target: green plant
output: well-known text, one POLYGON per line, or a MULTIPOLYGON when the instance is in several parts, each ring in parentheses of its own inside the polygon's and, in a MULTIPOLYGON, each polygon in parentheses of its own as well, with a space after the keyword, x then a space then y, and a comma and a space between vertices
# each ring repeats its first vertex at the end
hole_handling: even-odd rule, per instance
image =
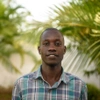
POLYGON ((37 35, 35 33, 35 29, 34 31, 32 26, 33 26, 31 22, 27 20, 28 17, 32 17, 32 16, 29 11, 28 11, 23 7, 19 5, 17 5, 15 1, 17 0, 0 0, 0 62, 4 68, 11 72, 17 72, 21 73, 20 68, 21 68, 24 62, 24 58, 26 58, 23 56, 27 55, 31 57, 32 57, 33 62, 37 62, 38 64, 37 59, 36 55, 27 47, 32 46, 32 47, 36 44, 35 42, 37 38, 36 37, 37 35), (13 54, 15 54, 19 55, 19 56, 21 60, 20 64, 17 68, 16 66, 10 59, 13 54), (20 65, 21 67, 19 67, 20 65))
POLYGON ((100 0, 71 0, 68 5, 67 2, 66 4, 67 0, 65 3, 58 6, 55 5, 54 8, 51 9, 52 11, 51 15, 47 21, 48 22, 43 23, 41 22, 37 22, 34 24, 36 28, 36 24, 37 26, 37 30, 41 30, 40 29, 43 31, 46 27, 55 27, 59 29, 70 41, 69 47, 68 45, 67 50, 68 52, 68 46, 70 50, 68 55, 66 55, 65 59, 65 63, 64 65, 66 66, 65 70, 68 71, 74 71, 74 72, 79 70, 80 69, 84 69, 87 71, 89 67, 91 70, 88 71, 89 74, 96 74, 100 75, 100 0), (94 68, 91 67, 92 64, 94 64, 94 68), (92 73, 91 72, 92 69, 92 73))
POLYGON ((88 92, 88 100, 100 100, 100 89, 99 89, 95 86, 91 84, 87 84, 88 92))
POLYGON ((0 86, 0 100, 11 100, 12 91, 12 87, 7 88, 3 87, 0 86))

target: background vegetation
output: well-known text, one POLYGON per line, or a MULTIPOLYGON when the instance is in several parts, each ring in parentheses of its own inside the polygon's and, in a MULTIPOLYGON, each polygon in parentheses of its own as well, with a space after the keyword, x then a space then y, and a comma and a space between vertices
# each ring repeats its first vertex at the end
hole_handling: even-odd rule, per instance
POLYGON ((37 41, 36 40, 36 39, 31 38, 33 37, 35 38, 36 37, 35 30, 33 32, 32 23, 26 19, 28 19, 28 17, 32 17, 29 11, 28 11, 23 7, 19 5, 18 6, 14 0, 0 0, 0 61, 7 70, 11 72, 19 72, 20 74, 20 69, 17 68, 19 67, 17 67, 11 62, 10 58, 12 54, 16 54, 20 55, 21 61, 21 63, 20 68, 23 65, 24 61, 24 55, 26 54, 32 57, 33 61, 34 61, 38 60, 36 59, 36 55, 34 55, 32 51, 29 50, 31 49, 26 50, 25 47, 25 45, 30 45, 34 46, 31 44, 35 43, 33 44, 35 45, 37 41))
POLYGON ((7 88, 1 87, 0 88, 0 100, 11 100, 12 92, 12 87, 7 88))
MULTIPOLYGON (((64 35, 66 37, 70 40, 70 43, 68 47, 67 48, 69 47, 69 51, 72 55, 72 52, 74 52, 74 56, 70 57, 73 59, 69 61, 70 65, 69 66, 68 65, 66 70, 70 70, 71 68, 75 71, 76 70, 83 69, 81 70, 85 69, 87 75, 94 74, 99 75, 100 73, 100 44, 100 8, 100 4, 99 0, 88 0, 90 1, 82 0, 72 0, 71 3, 70 1, 68 6, 66 3, 65 3, 61 5, 59 7, 55 5, 53 9, 52 7, 53 12, 50 14, 55 16, 49 16, 51 17, 47 21, 43 23, 35 21, 35 27, 39 28, 40 26, 41 31, 45 29, 47 27, 55 27, 59 29, 64 35), (93 67, 90 66, 93 65, 93 67), (42 26, 44 27, 41 27, 42 26)), ((66 61, 70 58, 68 57, 70 56, 66 57, 66 61)))

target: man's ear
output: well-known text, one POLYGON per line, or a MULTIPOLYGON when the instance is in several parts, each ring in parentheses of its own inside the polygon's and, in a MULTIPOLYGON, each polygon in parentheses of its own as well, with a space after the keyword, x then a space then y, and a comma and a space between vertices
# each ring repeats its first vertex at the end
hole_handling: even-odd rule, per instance
POLYGON ((40 55, 41 53, 40 46, 38 46, 38 51, 40 55))

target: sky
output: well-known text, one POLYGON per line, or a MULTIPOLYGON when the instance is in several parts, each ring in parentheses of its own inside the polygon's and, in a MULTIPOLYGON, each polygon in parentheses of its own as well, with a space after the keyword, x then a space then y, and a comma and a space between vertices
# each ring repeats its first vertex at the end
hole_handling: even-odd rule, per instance
POLYGON ((32 14, 34 19, 39 21, 43 21, 48 19, 48 13, 50 9, 50 7, 54 7, 54 5, 58 5, 66 2, 69 0, 16 0, 17 3, 23 6, 29 10, 32 14))

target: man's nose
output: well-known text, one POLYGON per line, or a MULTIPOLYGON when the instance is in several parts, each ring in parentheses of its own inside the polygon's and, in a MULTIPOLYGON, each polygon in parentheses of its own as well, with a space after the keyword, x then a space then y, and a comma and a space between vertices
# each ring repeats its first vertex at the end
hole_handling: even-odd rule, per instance
POLYGON ((52 51, 56 51, 56 48, 54 44, 50 44, 49 49, 47 50, 52 51))

